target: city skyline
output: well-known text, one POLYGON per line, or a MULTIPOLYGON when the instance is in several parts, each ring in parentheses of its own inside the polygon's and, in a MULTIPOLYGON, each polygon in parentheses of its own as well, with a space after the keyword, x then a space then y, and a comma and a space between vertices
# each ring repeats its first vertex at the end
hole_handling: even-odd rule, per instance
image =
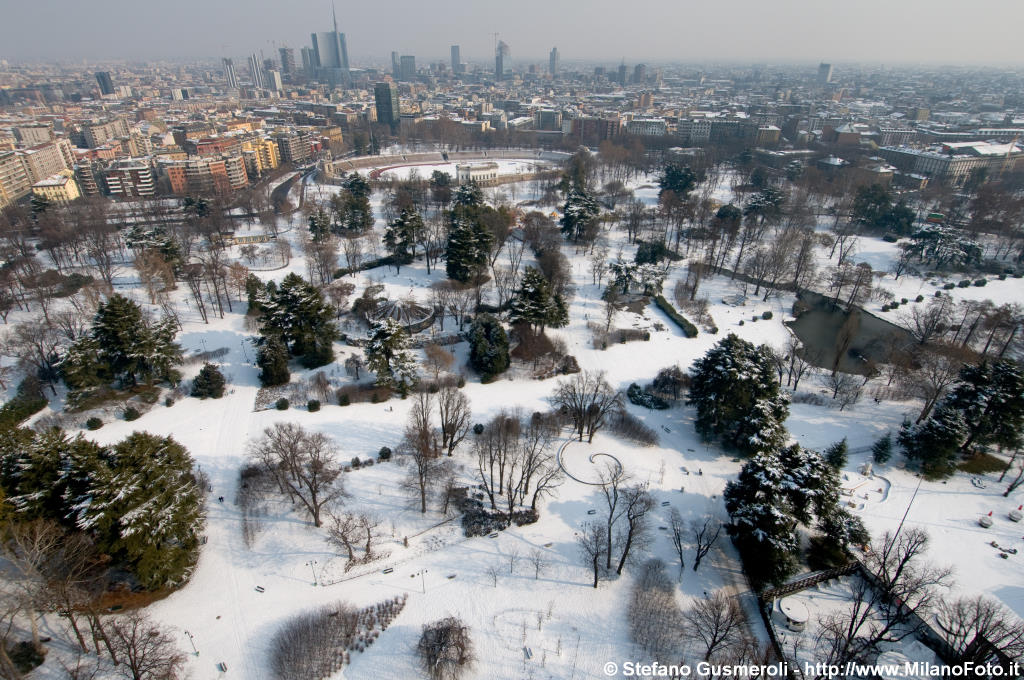
MULTIPOLYGON (((338 5, 338 31, 345 34, 353 63, 385 61, 391 49, 423 60, 447 60, 450 45, 460 44, 463 62, 493 64, 495 33, 512 48, 512 62, 546 62, 551 46, 558 45, 563 61, 687 62, 700 61, 845 62, 966 64, 1021 63, 1014 27, 1024 20, 1024 7, 994 0, 979 0, 968 9, 949 0, 927 3, 911 0, 897 4, 874 0, 827 8, 801 0, 773 3, 737 0, 726 13, 716 6, 655 2, 638 15, 609 0, 555 6, 530 0, 511 6, 493 6, 468 16, 464 5, 444 0, 433 4, 395 0, 388 15, 403 17, 400 25, 380 22, 378 7, 370 5, 338 5), (955 38, 941 28, 949 23, 956 26, 955 38)), ((272 57, 284 45, 297 50, 308 44, 310 34, 331 28, 332 4, 323 0, 301 0, 285 9, 278 3, 226 0, 215 5, 188 0, 176 3, 174 13, 137 6, 117 0, 97 0, 85 6, 46 0, 29 5, 0 0, 0 58, 15 61, 147 60, 237 57, 259 52, 272 57), (117 40, 106 39, 111 17, 117 18, 117 40), (44 26, 49 40, 37 40, 44 26)))

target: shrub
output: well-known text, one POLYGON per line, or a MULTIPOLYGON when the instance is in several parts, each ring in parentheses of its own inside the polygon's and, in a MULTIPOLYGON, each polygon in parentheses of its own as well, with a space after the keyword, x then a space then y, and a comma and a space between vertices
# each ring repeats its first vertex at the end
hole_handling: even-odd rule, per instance
POLYGON ((440 386, 435 382, 429 385, 428 389, 428 393, 433 394, 435 394, 439 392, 440 386))
POLYGON ((175 401, 173 397, 167 396, 169 397, 166 397, 164 402, 166 407, 170 407, 174 405, 175 401))
POLYGON ((899 238, 897 234, 887 233, 882 236, 883 241, 890 243, 896 243, 899 238))
POLYGON ((881 308, 881 311, 883 312, 887 312, 891 309, 890 308, 889 304, 883 304, 881 308))
POLYGON ((998 279, 1002 281, 1007 279, 1007 275, 1008 274, 1002 273, 998 275, 998 279))
POLYGON ((946 290, 951 290, 955 288, 956 286, 957 285, 951 282, 948 282, 943 285, 943 289, 946 290))
POLYGON ((89 430, 98 430, 103 426, 103 422, 100 418, 96 417, 90 417, 86 422, 86 428, 89 430))
POLYGON ((938 298, 942 297, 943 294, 941 290, 936 290, 935 293, 935 297, 938 298))
POLYGON ((391 460, 390 459, 392 455, 392 451, 389 447, 385 446, 379 450, 378 455, 378 460, 383 461, 391 460))
POLYGON ((739 326, 743 326, 745 323, 745 321, 741 319, 740 319, 738 323, 739 326))
POLYGON ((669 408, 669 404, 664 400, 647 391, 642 389, 637 383, 631 383, 627 389, 627 397, 631 403, 650 409, 663 410, 669 408))
POLYGON ((924 300, 924 296, 920 294, 916 296, 915 301, 916 302, 920 303, 921 302, 924 300))
POLYGON ((908 304, 909 300, 908 299, 904 297, 905 298, 901 298, 900 303, 906 305, 904 304, 908 304))
POLYGON ((761 318, 765 320, 769 320, 773 318, 773 312, 769 310, 765 311, 761 314, 761 318))
POLYGON ((756 323, 758 320, 759 318, 756 314, 752 316, 752 323, 756 323))
POLYGON ((350 464, 353 469, 358 469, 361 467, 362 463, 359 457, 353 457, 350 464))
POLYGON ((340 393, 338 398, 340 406, 346 406, 350 405, 351 401, 350 397, 348 393, 340 393))
POLYGON ((282 397, 277 400, 275 404, 275 408, 281 411, 289 409, 289 399, 282 397))
POLYGON ((983 278, 976 280, 973 283, 974 286, 979 287, 983 287, 987 284, 987 280, 983 278))
POLYGON ((307 402, 307 408, 309 412, 316 412, 320 410, 321 404, 319 400, 315 399, 312 399, 307 402))
POLYGON ((1019 271, 1012 274, 1013 278, 1018 279, 1024 277, 1024 272, 1019 271))
POLYGON ((459 375, 457 382, 457 388, 461 388, 465 387, 466 381, 465 376, 463 375, 459 375))
POLYGON ((960 288, 966 288, 970 286, 971 285, 971 281, 967 279, 963 280, 962 280, 956 285, 960 288))
POLYGON ((708 331, 709 333, 714 335, 718 334, 719 330, 717 326, 712 326, 708 331))
POLYGON ((484 425, 480 423, 478 423, 473 426, 473 433, 476 435, 481 435, 484 431, 484 425))
POLYGON ((32 415, 43 409, 49 403, 42 391, 42 387, 38 379, 33 376, 27 376, 19 385, 15 396, 0 408, 0 429, 15 427, 32 415))
POLYGON ((636 417, 630 414, 623 409, 613 416, 609 424, 609 429, 620 436, 643 446, 653 446, 658 444, 658 438, 656 431, 646 425, 636 417))
POLYGON ((214 364, 207 363, 202 368, 194 380, 192 385, 191 396, 202 399, 209 398, 220 398, 223 396, 225 387, 225 379, 220 369, 214 364))
POLYGON ((687 338, 692 338, 697 336, 698 330, 695 326, 678 312, 662 295, 658 295, 654 299, 657 306, 673 321, 680 327, 687 338))
POLYGON ((141 417, 141 413, 134 407, 127 407, 123 413, 124 419, 127 421, 132 421, 136 420, 141 417))

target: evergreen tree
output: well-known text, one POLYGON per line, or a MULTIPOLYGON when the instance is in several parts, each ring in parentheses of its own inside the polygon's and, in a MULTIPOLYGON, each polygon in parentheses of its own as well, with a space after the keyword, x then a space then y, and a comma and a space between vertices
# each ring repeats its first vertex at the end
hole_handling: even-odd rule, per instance
POLYGON ((961 412, 968 434, 960 446, 960 453, 966 456, 985 451, 993 446, 1006 450, 1017 450, 1024 444, 1024 375, 1016 363, 1008 360, 991 362, 985 361, 976 366, 968 365, 961 369, 958 383, 947 396, 945 402, 948 406, 961 412))
POLYGON ((199 536, 203 526, 202 495, 193 474, 193 462, 186 449, 171 438, 136 432, 107 451, 103 457, 104 463, 95 471, 85 499, 77 505, 77 526, 93 534, 98 547, 129 566, 139 582, 148 589, 178 585, 188 578, 198 556, 199 536))
MULTIPOLYGON (((464 205, 457 203, 450 213, 450 221, 448 239, 446 250, 446 273, 449 278, 465 283, 477 278, 487 269, 488 257, 493 241, 493 236, 481 219, 481 207, 477 205, 464 205)), ((456 192, 457 200, 461 192, 456 192)))
POLYGON ((847 439, 845 436, 843 439, 827 447, 824 453, 825 460, 836 470, 840 470, 846 466, 849 454, 847 439))
POLYGON ((392 262, 396 269, 396 273, 400 273, 400 265, 412 262, 416 239, 424 230, 423 219, 415 208, 404 208, 396 219, 389 224, 385 231, 384 242, 392 258, 392 262))
POLYGON ((341 226, 347 231, 362 232, 372 228, 374 221, 369 199, 371 191, 368 183, 356 172, 348 176, 344 181, 343 186, 344 190, 342 198, 343 206, 340 217, 341 226))
POLYGON ((872 445, 872 456, 873 460, 876 464, 883 465, 889 461, 891 457, 893 444, 891 432, 888 432, 884 435, 872 445))
POLYGON ((481 207, 483 204, 483 193, 477 182, 471 181, 459 186, 455 191, 452 198, 454 205, 458 207, 469 208, 481 207))
POLYGON ((176 381, 179 377, 175 367, 181 363, 182 350, 174 341, 177 331, 176 323, 168 317, 155 323, 145 319, 139 306, 133 301, 116 293, 98 307, 90 334, 73 345, 61 365, 62 373, 70 386, 81 387, 109 382, 115 380, 124 385, 135 385, 140 380, 149 383, 157 380, 176 381))
POLYGON ((547 327, 562 327, 568 324, 568 314, 566 304, 561 296, 552 292, 551 285, 540 271, 532 267, 527 267, 524 273, 519 287, 510 303, 510 317, 513 323, 524 323, 541 332, 547 327))
POLYGON ((390 318, 386 318, 373 323, 369 331, 369 341, 365 348, 366 366, 376 374, 376 384, 391 387, 405 395, 418 381, 418 376, 415 358, 409 350, 409 338, 404 328, 396 321, 390 318))
POLYGON ((256 275, 249 273, 246 278, 245 283, 245 289, 247 297, 248 311, 253 314, 261 313, 263 304, 266 300, 267 292, 263 283, 256 275))
POLYGON ((481 314, 474 319, 469 329, 469 341, 470 347, 469 362, 472 368, 480 373, 483 382, 488 382, 501 373, 508 369, 510 364, 509 345, 509 339, 503 327, 496 317, 488 314, 481 314))
POLYGON ((264 305, 263 328, 264 335, 277 334, 289 346, 292 354, 302 357, 301 362, 306 368, 314 368, 334 361, 333 342, 339 335, 334 323, 335 313, 329 304, 324 301, 322 293, 297 274, 291 273, 286 276, 277 290, 264 305))
POLYGON ((594 196, 584 189, 572 188, 567 194, 563 209, 563 215, 560 220, 562 232, 567 238, 577 241, 582 237, 588 225, 598 217, 600 210, 599 206, 594 196))
POLYGON ((724 497, 732 521, 729 530, 744 559, 745 567, 757 586, 785 581, 796 569, 799 545, 796 529, 801 524, 807 526, 836 512, 839 498, 839 482, 837 473, 815 452, 794 445, 783 449, 773 449, 756 455, 744 465, 737 480, 727 484, 724 497))
POLYGON ((264 338, 258 350, 257 359, 257 364, 261 370, 259 377, 262 385, 266 387, 287 384, 290 379, 290 373, 288 365, 289 356, 286 347, 280 338, 274 334, 264 338))
POLYGON ((684 199, 696 186, 700 179, 698 175, 688 166, 681 167, 673 163, 669 163, 665 168, 658 182, 659 186, 659 197, 666 192, 670 191, 676 194, 680 199, 684 199))
POLYGON ((942 403, 927 420, 918 425, 912 425, 908 422, 904 422, 897 439, 907 458, 918 463, 926 476, 933 479, 951 476, 955 472, 959 446, 967 439, 967 427, 961 412, 942 403))
POLYGON ((331 220, 329 215, 322 207, 318 207, 316 211, 309 216, 309 228, 313 241, 319 243, 325 240, 331 235, 332 229, 331 220))
POLYGON ((201 398, 199 399, 212 398, 217 399, 223 396, 225 388, 225 379, 220 369, 214 364, 206 363, 201 369, 196 377, 193 381, 191 396, 201 398))
POLYGON ((696 429, 705 438, 721 437, 724 444, 748 455, 774 450, 781 446, 787 438, 784 422, 788 414, 788 397, 781 391, 766 345, 758 347, 731 334, 718 343, 693 365, 688 404, 697 408, 696 429))

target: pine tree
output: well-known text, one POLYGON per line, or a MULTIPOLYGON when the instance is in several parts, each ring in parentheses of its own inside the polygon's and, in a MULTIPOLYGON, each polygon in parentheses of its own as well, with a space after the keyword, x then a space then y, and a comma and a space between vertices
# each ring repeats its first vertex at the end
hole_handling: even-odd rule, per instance
POLYGON ((893 442, 891 432, 888 432, 872 445, 872 456, 873 460, 876 464, 883 465, 891 459, 893 442))
POLYGON ((341 224, 344 229, 356 232, 362 232, 372 228, 374 223, 372 211, 369 201, 370 191, 369 184, 357 173, 353 173, 344 180, 343 211, 341 217, 341 224))
POLYGON ((840 470, 846 466, 849 452, 848 447, 847 438, 845 438, 827 447, 824 453, 825 460, 837 470, 840 470))
POLYGON ((479 208, 457 206, 452 211, 446 253, 446 273, 449 278, 465 283, 479 276, 486 268, 493 237, 479 218, 479 208))
POLYGON ((77 515, 78 528, 93 533, 98 547, 129 566, 141 584, 148 589, 177 585, 185 581, 193 569, 198 555, 199 537, 203 524, 202 495, 193 475, 193 462, 187 450, 171 438, 136 432, 112 447, 104 457, 104 462, 91 481, 87 502, 81 503, 77 515))
POLYGON ((158 380, 176 382, 179 376, 175 367, 182 362, 182 349, 174 342, 178 325, 168 317, 154 323, 145 318, 140 307, 133 301, 116 293, 98 307, 90 334, 72 345, 60 367, 71 387, 83 387, 117 380, 124 385, 135 385, 140 380, 148 383, 158 380))
POLYGON ((376 374, 376 384, 391 387, 405 395, 418 381, 418 376, 415 358, 409 350, 409 338, 404 328, 390 317, 374 322, 369 331, 369 341, 365 348, 366 366, 376 374))
POLYGON ((264 305, 263 328, 264 335, 277 334, 289 346, 292 354, 302 357, 301 362, 306 368, 314 368, 334 361, 333 342, 339 335, 334 323, 335 313, 331 306, 324 301, 322 293, 297 274, 291 273, 286 276, 280 285, 264 305))
POLYGON ((474 319, 469 329, 469 341, 470 347, 469 362, 472 367, 481 374, 482 382, 488 382, 501 373, 508 369, 510 361, 508 336, 496 317, 488 314, 481 314, 474 319))
POLYGON ((191 396, 202 399, 211 398, 217 399, 223 396, 225 388, 225 379, 220 369, 214 364, 206 363, 201 369, 196 377, 193 381, 191 396))
POLYGON ((515 323, 525 323, 542 332, 547 327, 561 327, 568 324, 568 316, 566 306, 561 296, 553 293, 550 284, 540 271, 528 266, 523 275, 520 286, 510 304, 510 319, 515 323))
POLYGON ((563 215, 560 220, 563 234, 575 241, 581 238, 587 226, 599 215, 600 209, 596 199, 585 189, 571 188, 568 193, 563 208, 563 215))
POLYGON ((257 364, 261 370, 259 377, 262 385, 266 387, 287 384, 290 379, 290 373, 288 365, 289 356, 286 347, 280 338, 274 334, 263 339, 258 351, 257 364))
POLYGON ((398 217, 390 223, 385 231, 384 242, 392 258, 392 262, 396 269, 396 273, 400 272, 400 265, 412 262, 413 252, 418 235, 423 232, 424 226, 423 219, 415 208, 404 208, 398 217))
POLYGON ((965 456, 985 451, 993 445, 1005 450, 1016 450, 1024 444, 1024 375, 1016 363, 1008 360, 992 362, 985 361, 976 366, 968 365, 961 370, 958 383, 951 391, 945 401, 948 406, 961 412, 968 434, 960 446, 960 453, 965 456))
POLYGON ((332 233, 330 216, 321 206, 309 217, 309 228, 313 241, 318 243, 327 239, 332 233))
POLYGON ((950 476, 955 472, 959 448, 967 437, 968 429, 961 412, 943 402, 930 416, 927 420, 916 426, 904 421, 897 439, 908 459, 919 463, 922 471, 929 478, 941 478, 950 476))
POLYGON ((681 199, 686 197, 693 189, 699 180, 698 176, 690 167, 686 166, 681 167, 673 163, 669 163, 665 168, 659 180, 659 198, 664 192, 671 191, 681 199))
POLYGON ((731 333, 695 362, 691 372, 692 378, 687 404, 697 407, 696 430, 705 438, 721 437, 724 444, 734 448, 746 455, 775 450, 783 444, 788 436, 783 423, 788 416, 788 398, 780 389, 767 346, 758 347, 731 333))

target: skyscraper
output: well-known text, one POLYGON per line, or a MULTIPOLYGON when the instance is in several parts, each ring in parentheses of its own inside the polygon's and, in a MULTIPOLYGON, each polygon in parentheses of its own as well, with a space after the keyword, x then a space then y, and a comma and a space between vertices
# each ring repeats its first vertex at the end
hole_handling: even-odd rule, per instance
POLYGON ((391 82, 377 82, 374 89, 375 101, 378 122, 393 126, 398 123, 400 114, 400 107, 397 87, 391 82))
POLYGON ((303 69, 306 76, 311 78, 315 76, 316 65, 315 62, 315 53, 311 47, 303 47, 300 52, 302 61, 303 69))
POLYGON ((331 31, 311 34, 313 53, 313 65, 316 70, 318 78, 334 83, 345 82, 349 81, 349 62, 345 35, 337 31, 336 11, 333 15, 333 30, 331 31))
POLYGON ((450 49, 451 61, 451 66, 453 73, 457 74, 461 73, 461 66, 460 45, 452 45, 450 49))
POLYGON ((400 79, 404 81, 410 81, 415 79, 416 73, 415 56, 409 55, 402 55, 400 58, 400 79))
POLYGON ((294 51, 291 47, 280 47, 279 51, 281 66, 281 75, 288 76, 294 75, 296 65, 294 51))
POLYGON ((496 80, 503 80, 505 71, 505 66, 504 62, 506 57, 510 56, 510 47, 503 41, 499 41, 496 47, 495 54, 495 76, 496 80))
POLYGON ((266 81, 264 72, 259 55, 254 53, 250 56, 248 61, 250 73, 254 86, 259 89, 265 89, 266 85, 266 81))
POLYGON ((828 63, 820 63, 818 70, 818 83, 822 86, 829 84, 832 78, 832 65, 828 63))
POLYGON ((555 76, 558 70, 559 66, 559 61, 560 55, 557 47, 553 47, 550 52, 549 57, 549 73, 553 76, 555 76))
POLYGON ((392 72, 392 78, 399 79, 401 75, 401 71, 399 54, 396 50, 391 52, 392 72))
POLYGON ((617 82, 624 86, 627 82, 627 68, 623 60, 618 69, 617 82))
POLYGON ((633 83, 640 84, 645 83, 647 78, 646 65, 642 63, 638 64, 634 67, 633 78, 633 83))
POLYGON ((237 77, 233 65, 233 60, 230 58, 224 58, 222 59, 224 74, 228 89, 238 89, 239 85, 237 77))
POLYGON ((94 73, 96 78, 102 95, 112 95, 114 92, 114 88, 111 77, 109 72, 103 71, 94 73))

